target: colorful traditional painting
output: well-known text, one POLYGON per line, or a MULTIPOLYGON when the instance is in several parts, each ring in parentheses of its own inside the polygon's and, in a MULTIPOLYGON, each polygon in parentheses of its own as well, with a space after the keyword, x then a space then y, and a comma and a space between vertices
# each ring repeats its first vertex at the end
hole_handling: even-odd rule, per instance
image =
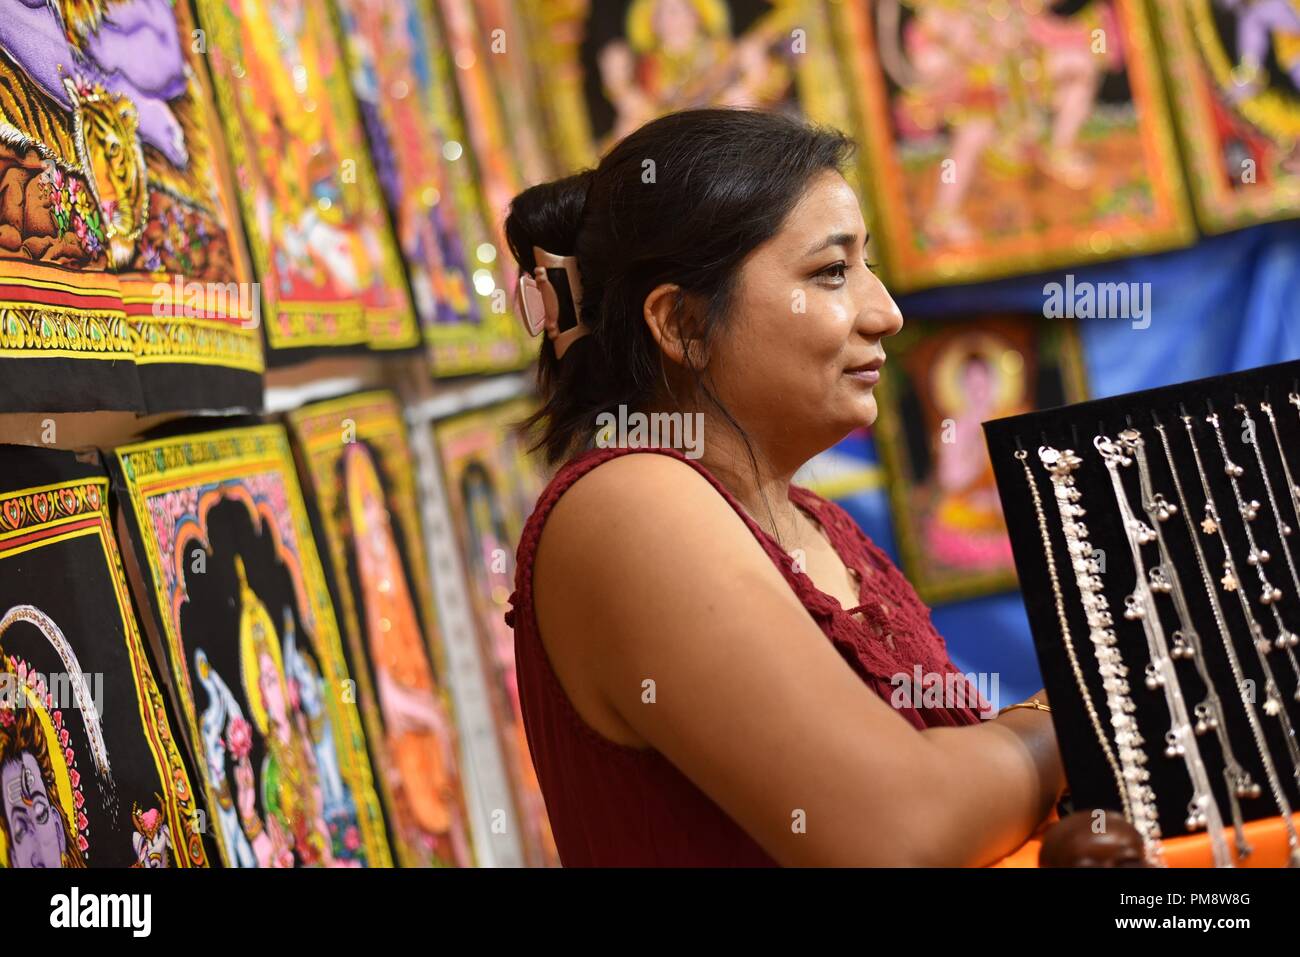
POLYGON ((681 109, 711 106, 755 107, 800 112, 815 120, 843 125, 850 123, 852 114, 837 60, 826 8, 821 4, 782 0, 562 0, 531 6, 540 36, 537 62, 544 78, 549 123, 566 167, 587 166, 617 140, 655 117, 681 109))
POLYGON ((9 410, 67 411, 109 409, 155 412, 206 407, 255 408, 261 406, 263 358, 256 289, 252 283, 220 135, 187 4, 162 0, 29 0, 8 4, 0 21, 0 402, 9 410))
POLYGON ((391 392, 371 392, 309 405, 290 414, 290 424, 330 558, 351 671, 360 684, 359 700, 393 831, 395 856, 402 866, 472 866, 474 862, 452 700, 446 682, 445 656, 434 610, 417 506, 414 475, 400 404, 391 392))
POLYGON ((1192 229, 1152 33, 1142 0, 1076 0, 983 4, 954 0, 846 0, 832 6, 848 70, 847 82, 859 102, 862 180, 870 185, 868 200, 879 253, 893 288, 905 289, 976 280, 1168 248, 1190 242, 1192 229))
POLYGON ((437 422, 433 428, 442 463, 449 505, 463 551, 472 599, 477 615, 484 658, 505 749, 517 795, 519 818, 523 823, 525 852, 530 865, 558 865, 558 858, 544 802, 530 756, 520 704, 515 663, 513 630, 504 622, 514 584, 514 558, 522 528, 541 488, 540 476, 515 436, 513 426, 533 411, 531 402, 519 400, 437 422))
POLYGON ((1073 322, 1044 320, 1039 316, 1004 315, 947 320, 912 319, 889 343, 889 361, 877 393, 880 409, 875 431, 892 503, 894 529, 905 572, 924 600, 932 604, 1016 588, 1014 562, 981 426, 983 421, 1087 399, 1081 351, 1073 322))
POLYGON ((225 122, 254 260, 265 301, 265 330, 273 364, 306 357, 321 349, 400 350, 418 345, 419 333, 381 193, 377 185, 326 0, 197 0, 196 7, 205 40, 220 112, 225 122))
POLYGON ((480 31, 487 39, 487 66, 501 111, 510 147, 525 187, 571 172, 558 166, 554 152, 550 149, 542 103, 548 92, 540 86, 534 25, 524 0, 475 0, 473 7, 480 31))
POLYGON ((473 147, 488 213, 489 225, 505 248, 502 224, 511 200, 523 187, 522 177, 514 158, 501 110, 492 87, 487 58, 490 54, 490 39, 479 27, 474 9, 469 0, 436 0, 454 68, 453 75, 463 108, 466 132, 473 147))
POLYGON ((1184 147, 1183 152, 1199 222, 1207 231, 1218 232, 1258 222, 1300 215, 1300 6, 1289 0, 1226 1, 1180 0, 1152 6, 1162 37, 1169 82, 1184 147))
POLYGON ((201 827, 203 816, 169 720, 167 707, 154 679, 133 612, 108 510, 108 477, 99 467, 81 463, 73 453, 0 445, 0 646, 0 867, 204 867, 208 862, 201 827), (75 583, 75 601, 68 600, 71 583, 75 583))
POLYGON ((497 245, 485 226, 483 205, 462 143, 453 85, 448 72, 441 32, 431 6, 412 0, 335 0, 347 62, 379 181, 390 209, 423 332, 436 376, 499 371, 519 367, 527 358, 518 324, 507 300, 493 293, 506 286, 495 277, 497 245))
POLYGON ((356 685, 348 670, 325 575, 314 542, 284 428, 272 425, 237 428, 145 442, 116 449, 115 482, 143 575, 139 605, 149 610, 161 635, 190 741, 199 759, 215 837, 227 867, 391 866, 391 854, 356 701, 356 685))

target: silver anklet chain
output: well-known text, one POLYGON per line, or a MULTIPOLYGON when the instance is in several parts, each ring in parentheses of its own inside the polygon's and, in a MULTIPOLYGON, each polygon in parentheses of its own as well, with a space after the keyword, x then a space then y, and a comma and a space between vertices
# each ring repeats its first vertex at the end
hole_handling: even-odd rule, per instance
MULTIPOLYGON (((1146 683, 1149 690, 1163 690, 1171 727, 1166 734, 1166 757, 1182 759, 1192 786, 1186 825, 1189 832, 1207 828, 1215 867, 1231 867, 1231 857, 1223 832, 1223 823, 1170 655, 1164 629, 1154 597, 1155 590, 1166 592, 1172 587, 1159 569, 1147 569, 1141 547, 1156 540, 1157 532, 1134 514, 1119 470, 1134 463, 1124 445, 1106 436, 1096 436, 1094 444, 1108 470, 1135 572, 1135 591, 1126 597, 1125 618, 1141 623, 1147 642, 1150 660, 1146 668, 1146 683)), ((1133 432, 1136 443, 1142 439, 1133 432)))
MULTIPOLYGON (((1125 817, 1131 824, 1133 820, 1128 793, 1121 770, 1089 690, 1074 646, 1045 512, 1036 480, 1028 463, 1028 452, 1020 448, 1014 454, 1023 467, 1035 510, 1044 548, 1045 557, 1063 642, 1075 681, 1082 698, 1093 730, 1114 776, 1125 817)), ((1095 559, 1080 555, 1072 558, 1076 569, 1092 575, 1098 570, 1095 559)))
POLYGON ((1078 520, 1085 514, 1072 473, 1083 463, 1072 450, 1059 451, 1044 445, 1037 453, 1051 478, 1069 554, 1089 626, 1089 635, 1102 679, 1115 738, 1116 752, 1127 793, 1131 822, 1142 838, 1147 859, 1152 864, 1163 867, 1163 853, 1159 842, 1160 832, 1155 793, 1151 786, 1144 743, 1134 717, 1136 707, 1131 699, 1126 667, 1118 649, 1118 641, 1085 524, 1078 520))
MULTIPOLYGON (((1249 548, 1247 563, 1255 569, 1261 587, 1260 602, 1270 610, 1278 631, 1274 646, 1285 651, 1296 677, 1300 681, 1300 667, 1292 650, 1300 639, 1285 626, 1277 606, 1284 596, 1282 591, 1271 583, 1263 567, 1271 558, 1270 553, 1259 546, 1253 530, 1253 524, 1261 507, 1257 500, 1246 501, 1240 489, 1239 480, 1245 470, 1232 459, 1227 448, 1218 415, 1212 412, 1205 418, 1213 430, 1224 464, 1224 470, 1229 479, 1242 521, 1249 548)), ((1244 583, 1238 577, 1235 582, 1240 587, 1244 587, 1244 583)))
MULTIPOLYGON (((1282 727, 1295 780, 1300 784, 1300 747, 1267 656, 1273 647, 1255 616, 1248 599, 1238 584, 1240 578, 1235 560, 1215 504, 1197 442, 1191 416, 1184 416, 1183 421, 1193 453, 1206 502, 1205 518, 1200 527, 1206 535, 1217 535, 1224 553, 1224 575, 1220 582, 1224 590, 1236 595, 1250 632, 1253 647, 1265 678, 1265 692, 1263 706, 1265 713, 1278 719, 1282 727)), ((1243 686, 1243 695, 1248 690, 1243 686)))
MULTIPOLYGON (((1268 747, 1263 728, 1255 708, 1252 696, 1247 693, 1248 685, 1219 598, 1204 550, 1191 517, 1191 512, 1181 481, 1166 428, 1162 423, 1156 423, 1155 427, 1160 436, 1167 463, 1172 477, 1178 501, 1197 560, 1203 583, 1241 702, 1243 706, 1257 752, 1262 762, 1272 798, 1281 815, 1286 829, 1292 866, 1300 866, 1300 842, 1293 822, 1291 807, 1268 747)), ((1213 520, 1214 510, 1194 439, 1193 447, 1207 500, 1206 511, 1208 523, 1213 520)), ((1185 420, 1190 428, 1190 417, 1185 420)))
POLYGON ((1156 590, 1157 579, 1167 582, 1180 626, 1171 636, 1170 657, 1176 660, 1191 660, 1206 691, 1205 699, 1193 707, 1195 733, 1199 736, 1214 730, 1224 761, 1223 776, 1228 797, 1238 859, 1249 857, 1251 849, 1244 832, 1244 822, 1239 798, 1259 796, 1260 789, 1237 759, 1227 733, 1224 707, 1206 665, 1203 645, 1194 623, 1177 567, 1171 556, 1164 532, 1164 523, 1181 509, 1155 490, 1143 439, 1138 431, 1130 429, 1120 433, 1119 440, 1136 461, 1143 509, 1156 536, 1161 564, 1151 571, 1152 590, 1156 590))

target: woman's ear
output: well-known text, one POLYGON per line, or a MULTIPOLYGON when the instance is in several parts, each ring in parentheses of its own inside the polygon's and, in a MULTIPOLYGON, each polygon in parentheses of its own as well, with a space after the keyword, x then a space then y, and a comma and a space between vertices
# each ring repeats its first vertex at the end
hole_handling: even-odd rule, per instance
POLYGON ((696 335, 698 325, 691 311, 687 295, 677 284, 661 284, 653 289, 646 297, 643 307, 643 316, 660 349, 675 365, 702 368, 707 362, 702 340, 696 335))

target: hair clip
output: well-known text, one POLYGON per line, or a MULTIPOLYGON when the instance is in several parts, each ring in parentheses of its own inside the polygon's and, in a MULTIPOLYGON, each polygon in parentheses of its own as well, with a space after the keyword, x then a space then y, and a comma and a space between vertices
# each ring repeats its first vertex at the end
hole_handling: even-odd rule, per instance
POLYGON ((526 331, 532 337, 544 332, 554 345, 557 359, 562 357, 572 343, 591 331, 579 318, 582 299, 582 286, 575 256, 559 256, 535 246, 533 250, 536 267, 533 274, 521 271, 518 281, 517 312, 526 331), (550 281, 547 269, 562 269, 566 274, 576 322, 571 328, 559 330, 560 307, 558 291, 550 281))

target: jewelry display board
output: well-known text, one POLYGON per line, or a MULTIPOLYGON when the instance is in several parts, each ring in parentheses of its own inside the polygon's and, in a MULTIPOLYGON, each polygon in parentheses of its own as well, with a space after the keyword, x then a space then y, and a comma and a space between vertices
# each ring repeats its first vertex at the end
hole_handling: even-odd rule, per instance
POLYGON ((1146 839, 1149 857, 1159 862, 1159 838, 1206 830, 1218 865, 1229 866, 1249 852, 1242 821, 1282 816, 1293 863, 1300 864, 1300 846, 1290 816, 1300 799, 1299 692, 1300 555, 1300 362, 1289 363, 987 422, 984 427, 1042 673, 1075 806, 1120 810, 1146 839))

